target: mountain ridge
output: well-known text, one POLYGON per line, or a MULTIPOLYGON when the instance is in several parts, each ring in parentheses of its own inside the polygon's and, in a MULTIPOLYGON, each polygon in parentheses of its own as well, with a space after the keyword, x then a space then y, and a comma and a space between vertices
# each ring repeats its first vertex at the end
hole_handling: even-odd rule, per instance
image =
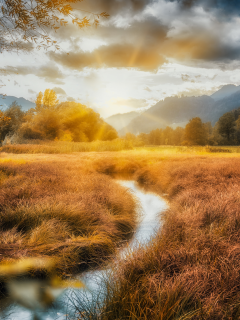
POLYGON ((159 128, 164 128, 167 126, 171 126, 177 123, 185 123, 194 117, 200 117, 203 122, 211 122, 213 126, 223 114, 240 107, 240 90, 236 90, 235 93, 226 96, 219 100, 214 100, 211 96, 189 97, 169 97, 162 101, 160 101, 136 118, 131 121, 128 125, 119 131, 120 136, 128 132, 136 134, 143 132, 148 133, 153 130, 159 128))
POLYGON ((14 96, 8 96, 0 95, 0 108, 4 110, 8 107, 15 101, 16 101, 18 105, 22 106, 22 109, 25 111, 29 110, 31 108, 35 108, 35 103, 32 102, 22 97, 18 98, 14 96))

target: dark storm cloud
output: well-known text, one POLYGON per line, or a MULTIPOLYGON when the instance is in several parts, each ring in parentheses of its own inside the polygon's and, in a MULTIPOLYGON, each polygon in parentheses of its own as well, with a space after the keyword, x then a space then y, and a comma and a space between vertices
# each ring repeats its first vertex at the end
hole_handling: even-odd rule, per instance
POLYGON ((229 14, 238 15, 240 14, 240 1, 238 0, 167 0, 173 2, 178 2, 181 6, 181 7, 186 9, 195 6, 201 6, 206 10, 213 9, 217 9, 221 11, 223 13, 229 14))

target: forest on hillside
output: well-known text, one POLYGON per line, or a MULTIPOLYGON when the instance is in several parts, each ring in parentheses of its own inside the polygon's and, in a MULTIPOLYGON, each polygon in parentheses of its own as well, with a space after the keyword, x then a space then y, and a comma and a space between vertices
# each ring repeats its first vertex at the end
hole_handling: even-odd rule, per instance
POLYGON ((211 122, 203 123, 200 117, 192 118, 185 127, 186 128, 178 127, 174 129, 168 126, 164 129, 157 129, 153 130, 149 133, 141 133, 137 135, 130 133, 125 134, 125 139, 129 140, 135 145, 170 145, 177 146, 210 145, 214 146, 219 145, 240 145, 240 109, 237 109, 231 112, 228 112, 221 116, 215 126, 212 126, 211 122))

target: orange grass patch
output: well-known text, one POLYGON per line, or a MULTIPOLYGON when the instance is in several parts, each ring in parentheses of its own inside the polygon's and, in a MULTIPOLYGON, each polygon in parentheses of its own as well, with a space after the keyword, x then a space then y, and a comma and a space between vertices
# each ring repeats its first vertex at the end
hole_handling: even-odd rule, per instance
MULTIPOLYGON (((184 154, 168 155, 158 152, 129 151, 118 153, 91 153, 68 155, 49 156, 56 166, 66 171, 63 165, 67 161, 81 164, 86 169, 86 175, 91 177, 99 176, 110 184, 110 180, 101 174, 130 173, 141 185, 146 186, 160 195, 165 194, 170 201, 170 209, 162 216, 163 226, 160 232, 152 242, 145 248, 141 248, 123 264, 114 268, 118 272, 115 276, 116 282, 106 282, 107 294, 104 307, 96 314, 96 308, 84 313, 81 318, 88 319, 149 319, 153 320, 184 319, 208 320, 213 319, 240 319, 240 179, 240 160, 235 154, 217 155, 188 155, 184 154)), ((41 220, 32 236, 31 241, 38 241, 42 226, 46 233, 51 233, 57 222, 54 213, 48 229, 41 220)), ((44 155, 39 156, 11 155, 14 160, 27 160, 36 161, 36 165, 47 163, 44 155)), ((15 230, 12 226, 7 230, 10 241, 21 242, 21 233, 15 239, 15 230)), ((6 176, 10 179, 18 179, 17 174, 11 176, 11 170, 5 170, 2 182, 7 183, 6 176)), ((99 236, 94 238, 94 248, 99 248, 95 245, 101 243, 102 235, 107 233, 105 229, 99 236)), ((16 196, 11 201, 16 204, 20 200, 16 196)), ((69 179, 62 180, 64 190, 64 184, 68 184, 69 179)), ((61 252, 58 248, 54 247, 54 254, 61 252)), ((61 232, 57 243, 61 246, 61 232)), ((15 165, 3 164, 8 168, 15 165)), ((76 236, 73 242, 78 242, 78 236, 76 236)), ((69 231, 64 224, 66 235, 69 231)), ((39 192, 39 200, 43 197, 39 192)), ((116 194, 116 199, 122 199, 116 194)), ((118 203, 114 208, 120 208, 118 203)), ((82 238, 83 243, 88 240, 82 238)), ((24 171, 19 171, 20 176, 24 171)), ((66 251, 71 249, 64 247, 66 251)))
POLYGON ((15 161, 1 161, 0 167, 0 260, 9 260, 26 257, 43 256, 51 256, 58 260, 58 269, 65 272, 73 272, 85 269, 90 266, 98 265, 114 254, 121 241, 127 239, 134 229, 137 204, 131 194, 110 178, 95 172, 83 162, 68 161, 53 161, 25 163, 19 164, 15 161))
POLYGON ((240 319, 240 160, 236 158, 192 158, 166 159, 144 167, 135 172, 135 177, 142 185, 146 185, 159 194, 167 194, 170 201, 170 209, 162 215, 163 226, 160 232, 152 242, 145 248, 139 248, 119 270, 116 283, 106 283, 108 294, 99 319, 149 319, 153 320, 180 319, 240 319))

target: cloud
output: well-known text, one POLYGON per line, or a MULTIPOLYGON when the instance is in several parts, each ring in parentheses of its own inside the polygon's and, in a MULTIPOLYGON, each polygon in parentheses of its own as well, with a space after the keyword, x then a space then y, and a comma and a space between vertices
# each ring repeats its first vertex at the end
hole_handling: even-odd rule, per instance
MULTIPOLYGON (((154 1, 155 0, 120 0, 122 1, 116 0, 88 0, 74 5, 74 8, 81 10, 85 10, 96 13, 105 12, 106 12, 111 15, 113 15, 121 13, 125 11, 134 12, 142 11, 146 6, 154 1)), ((83 14, 85 14, 84 11, 83 14)))
POLYGON ((150 50, 146 47, 140 48, 136 46, 129 44, 115 44, 107 46, 102 46, 91 53, 80 51, 69 54, 61 53, 50 53, 50 57, 56 62, 62 65, 71 69, 77 70, 81 70, 86 67, 98 69, 103 67, 116 68, 136 68, 140 70, 147 71, 154 71, 167 60, 162 56, 155 50, 150 50))
POLYGON ((152 91, 147 85, 144 89, 145 91, 152 92, 152 91))
POLYGON ((50 62, 49 64, 45 65, 38 69, 37 70, 36 75, 41 78, 44 78, 45 80, 46 81, 61 84, 63 84, 63 81, 59 79, 63 79, 64 77, 63 73, 60 70, 56 65, 52 65, 50 62))
POLYGON ((160 20, 155 17, 149 15, 140 20, 129 20, 129 26, 126 28, 122 27, 118 27, 114 24, 99 26, 94 33, 91 39, 95 39, 99 43, 100 38, 106 45, 99 45, 93 52, 85 51, 75 45, 79 42, 78 46, 81 46, 81 36, 86 36, 83 31, 76 29, 69 25, 58 35, 65 40, 70 39, 71 52, 69 54, 65 53, 49 53, 50 58, 54 61, 72 69, 82 70, 84 67, 97 68, 107 67, 122 68, 126 68, 130 67, 145 71, 156 71, 166 60, 161 54, 159 50, 159 46, 165 39, 168 31, 168 27, 162 24, 160 20), (75 43, 74 48, 71 45, 73 38, 75 43))
POLYGON ((56 94, 65 95, 66 95, 66 93, 62 88, 58 87, 54 87, 53 90, 54 90, 56 94))
MULTIPOLYGON (((81 44, 80 37, 84 35, 83 31, 75 30, 67 27, 59 35, 65 39, 69 38, 78 39, 77 43, 69 55, 62 53, 50 53, 51 59, 64 66, 72 69, 81 70, 85 67, 96 68, 96 69, 104 67, 115 68, 126 68, 130 67, 141 70, 154 72, 166 62, 174 60, 183 64, 200 66, 200 63, 209 62, 210 67, 223 68, 230 64, 230 62, 240 60, 240 36, 236 32, 240 27, 240 21, 236 19, 227 22, 223 20, 219 21, 211 12, 205 12, 196 8, 197 4, 205 5, 210 2, 203 0, 173 1, 171 5, 168 0, 143 1, 139 4, 142 9, 137 14, 127 18, 127 26, 123 27, 119 27, 114 22, 122 13, 115 8, 114 4, 122 8, 132 6, 135 1, 101 1, 96 5, 111 10, 116 14, 116 18, 96 29, 91 39, 101 39, 107 45, 101 45, 91 52, 86 52, 77 46, 81 44), (191 8, 191 13, 185 10, 180 10, 180 3, 186 7, 191 8), (148 4, 148 10, 143 10, 148 4)), ((220 1, 212 1, 212 6, 216 2, 218 8, 220 1)), ((221 1, 222 6, 225 1, 221 1)))
POLYGON ((119 106, 125 106, 136 109, 144 108, 148 106, 148 104, 146 100, 144 99, 139 99, 132 98, 128 99, 120 99, 113 101, 112 100, 112 104, 119 106))
POLYGON ((226 43, 220 34, 211 34, 206 31, 199 30, 194 33, 187 35, 182 35, 167 39, 163 44, 162 47, 163 52, 166 56, 174 58, 180 61, 194 59, 198 60, 215 61, 221 61, 228 62, 234 60, 238 60, 240 57, 240 48, 239 44, 226 43))
POLYGON ((178 94, 179 98, 181 96, 185 96, 189 97, 196 96, 196 97, 206 95, 210 96, 211 95, 220 89, 220 87, 216 86, 209 89, 199 88, 188 88, 185 90, 179 92, 178 94))
POLYGON ((0 75, 5 75, 3 76, 12 75, 27 75, 32 74, 40 78, 43 78, 45 81, 59 84, 63 84, 64 75, 56 65, 52 63, 50 63, 39 67, 19 66, 15 67, 9 66, 0 69, 0 75))
POLYGON ((67 101, 74 102, 76 100, 72 97, 67 97, 67 101))
POLYGON ((36 94, 36 91, 32 90, 33 89, 28 89, 28 93, 32 94, 36 94))
POLYGON ((216 9, 222 13, 222 14, 239 15, 240 6, 240 2, 237 0, 169 0, 167 1, 174 2, 178 2, 183 9, 189 9, 195 6, 200 6, 204 8, 205 10, 216 9))
POLYGON ((183 82, 187 82, 196 83, 199 78, 200 80, 201 76, 199 75, 195 76, 191 76, 187 74, 182 74, 181 77, 183 82))

